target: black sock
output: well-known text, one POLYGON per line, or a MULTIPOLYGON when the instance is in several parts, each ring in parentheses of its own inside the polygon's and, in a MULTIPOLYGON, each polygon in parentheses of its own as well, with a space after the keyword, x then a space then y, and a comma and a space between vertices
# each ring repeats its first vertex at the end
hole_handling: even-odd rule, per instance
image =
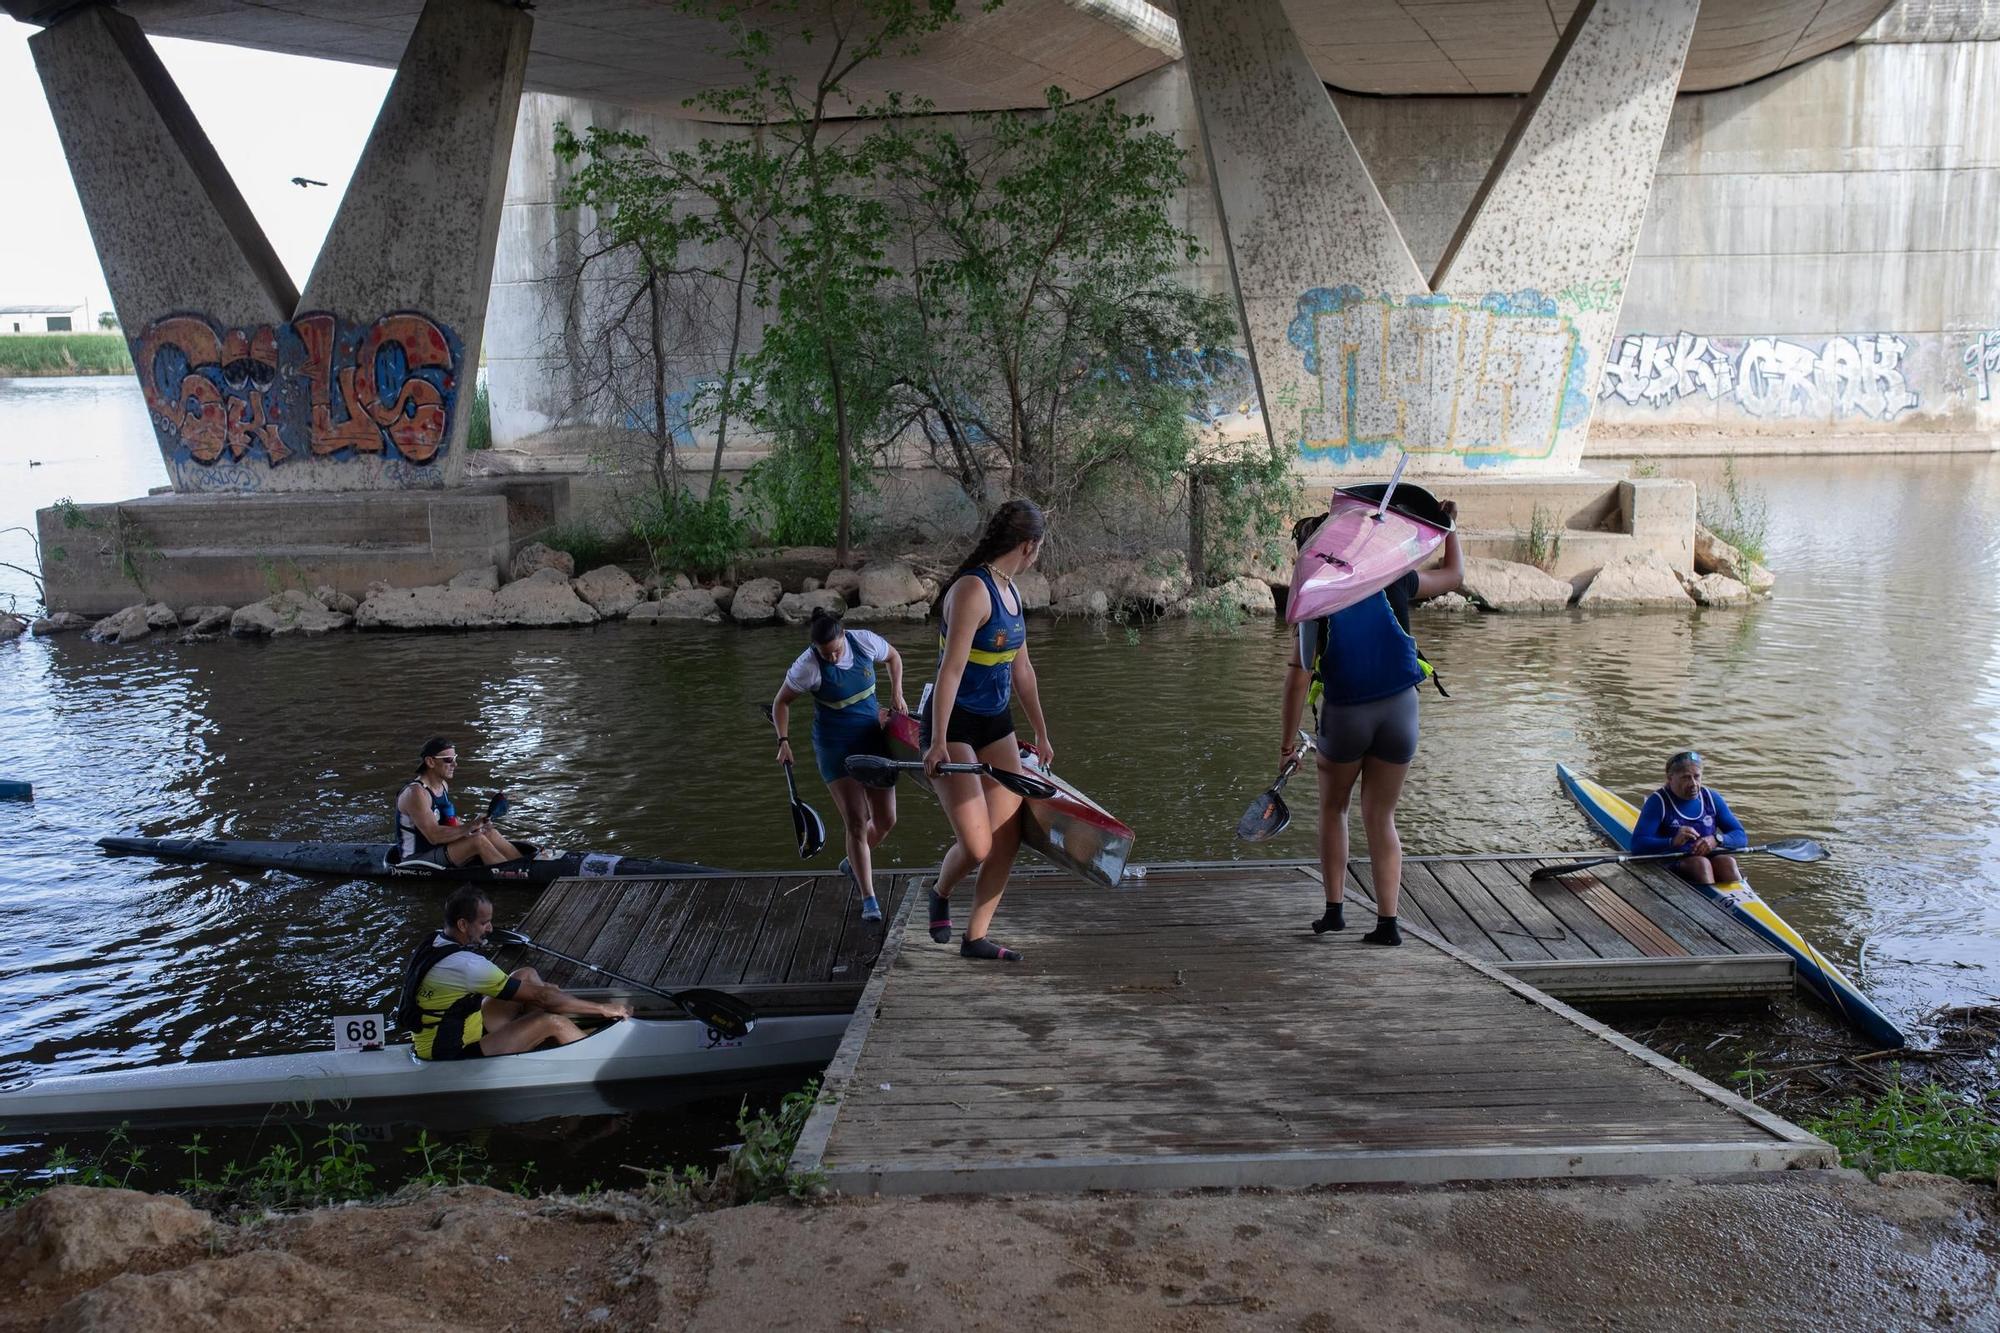
POLYGON ((934 889, 927 891, 927 901, 929 912, 931 938, 938 943, 948 943, 952 933, 948 896, 941 896, 934 889))
POLYGON ((1377 927, 1362 938, 1367 942, 1385 945, 1400 945, 1402 941, 1398 925, 1398 918, 1394 916, 1378 916, 1377 927))
POLYGON ((1312 929, 1317 934, 1329 931, 1336 931, 1345 929, 1344 903, 1339 901, 1330 901, 1325 904, 1325 911, 1322 917, 1312 922, 1312 929))
POLYGON ((961 956, 976 959, 1004 961, 1022 961, 1023 955, 1013 950, 999 946, 986 937, 975 939, 967 937, 961 940, 961 956))

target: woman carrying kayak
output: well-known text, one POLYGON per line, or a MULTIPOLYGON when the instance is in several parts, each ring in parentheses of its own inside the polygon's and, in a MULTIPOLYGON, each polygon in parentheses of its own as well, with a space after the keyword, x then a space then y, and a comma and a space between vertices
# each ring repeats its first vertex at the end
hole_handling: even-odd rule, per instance
POLYGON ((861 918, 878 922, 882 915, 873 884, 872 849, 880 845, 897 821, 894 789, 869 788, 847 774, 845 762, 850 755, 889 755, 883 725, 891 714, 879 706, 876 693, 878 664, 887 662, 896 714, 908 714, 903 687, 903 662, 899 652, 870 630, 846 630, 839 616, 816 608, 809 626, 809 647, 791 664, 773 704, 772 715, 780 742, 776 760, 782 765, 794 761, 788 738, 792 700, 811 695, 815 703, 811 737, 819 773, 834 798, 844 827, 846 855, 838 867, 862 888, 861 918))
POLYGON ((1700 884, 1728 884, 1741 878, 1734 858, 1726 853, 1748 846, 1747 833, 1719 793, 1702 785, 1703 759, 1697 751, 1683 751, 1667 759, 1664 785, 1648 797, 1633 828, 1631 852, 1637 855, 1662 854, 1685 848, 1688 854, 1673 864, 1675 871, 1700 884))
MULTIPOLYGON (((1411 603, 1458 589, 1463 579, 1463 561, 1452 501, 1440 506, 1452 525, 1436 567, 1407 573, 1388 588, 1324 618, 1300 624, 1284 692, 1281 758, 1289 763, 1298 749, 1300 717, 1310 694, 1319 693, 1316 738, 1324 912, 1312 925, 1315 933, 1344 929, 1344 885, 1348 860, 1350 799, 1358 778, 1377 906, 1377 927, 1362 938, 1373 944, 1400 945, 1398 919, 1402 852, 1394 815, 1418 741, 1418 687, 1429 673, 1403 620, 1411 603)), ((1308 519, 1293 530, 1302 549, 1319 523, 1308 519)))
POLYGON ((960 948, 961 957, 1018 962, 1023 955, 990 941, 987 934, 1019 849, 1018 814, 1021 797, 979 774, 939 774, 943 762, 983 762, 997 769, 1021 772, 1021 755, 1011 714, 1012 696, 1018 691, 1036 737, 1033 748, 1044 767, 1052 767, 1054 754, 1027 645, 1026 627, 1015 579, 1037 560, 1045 533, 1044 515, 1033 502, 1018 498, 1004 503, 990 520, 983 537, 942 588, 936 609, 941 618, 940 649, 936 678, 920 702, 920 734, 925 766, 956 837, 928 894, 931 937, 942 944, 951 937, 949 894, 976 864, 976 898, 960 948))
POLYGON ((400 865, 420 862, 447 868, 464 865, 475 859, 490 867, 521 860, 523 854, 501 834, 488 816, 480 816, 467 823, 461 821, 450 796, 450 779, 455 775, 458 758, 454 742, 436 736, 423 745, 415 776, 401 789, 396 804, 397 860, 400 865))

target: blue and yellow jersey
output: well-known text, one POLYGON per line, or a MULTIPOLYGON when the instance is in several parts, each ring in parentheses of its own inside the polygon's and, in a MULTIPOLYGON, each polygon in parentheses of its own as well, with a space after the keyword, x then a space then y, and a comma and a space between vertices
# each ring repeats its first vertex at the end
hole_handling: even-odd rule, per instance
MULTIPOLYGON (((1017 603, 1010 611, 989 571, 983 568, 973 571, 987 589, 992 608, 990 618, 976 631, 953 707, 983 716, 999 716, 1008 713, 1011 701, 1012 662, 1026 644, 1026 621, 1017 603)), ((949 601, 939 639, 941 665, 949 633, 949 601)))

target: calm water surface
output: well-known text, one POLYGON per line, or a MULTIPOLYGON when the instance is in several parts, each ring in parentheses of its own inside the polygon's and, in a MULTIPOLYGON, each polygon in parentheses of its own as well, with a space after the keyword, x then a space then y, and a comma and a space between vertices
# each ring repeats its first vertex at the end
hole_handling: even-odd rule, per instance
MULTIPOLYGON (((436 912, 430 895, 403 887, 105 858, 91 844, 104 833, 381 840, 416 743, 436 731, 458 738, 461 792, 510 791, 513 826, 540 840, 753 868, 797 865, 767 730, 754 716, 799 645, 795 630, 649 630, 615 625, 577 631, 98 647, 74 637, 0 645, 0 775, 36 782, 33 805, 0 804, 0 1078, 37 1066, 104 1068, 323 1045, 330 1014, 365 1010, 391 990, 404 950, 436 912)), ((2000 553, 2000 460, 1934 457, 1747 462, 1742 475, 1768 500, 1778 597, 1748 610, 1589 617, 1423 616, 1418 631, 1455 697, 1424 699, 1424 742, 1403 806, 1405 844, 1421 852, 1592 848, 1596 839, 1553 782, 1559 759, 1634 795, 1653 787, 1664 754, 1693 745, 1755 836, 1810 835, 1835 851, 1816 868, 1756 861, 1756 882, 1796 926, 1851 969, 1892 1016, 1913 1025, 1941 1003, 2000 999, 2000 891, 1995 888, 2000 678, 1994 666, 2000 553)), ((1139 830, 1138 860, 1313 854, 1310 799, 1285 838, 1256 850, 1232 841, 1233 821, 1275 768, 1277 689, 1287 643, 1268 623, 1230 635, 1180 623, 1140 632, 1037 622, 1036 650, 1061 769, 1139 830)), ((59 498, 124 499, 164 479, 130 380, 0 381, 0 528, 59 498)), ((600 1160, 705 1152, 727 1128, 668 1115, 592 1127, 600 1160)), ((912 798, 886 860, 929 865, 948 837, 934 806, 912 798)), ((913 660, 926 659, 928 631, 910 625, 890 634, 913 660)), ((525 912, 531 892, 500 892, 502 919, 525 912)), ((17 534, 0 538, 0 559, 30 563, 17 534)))

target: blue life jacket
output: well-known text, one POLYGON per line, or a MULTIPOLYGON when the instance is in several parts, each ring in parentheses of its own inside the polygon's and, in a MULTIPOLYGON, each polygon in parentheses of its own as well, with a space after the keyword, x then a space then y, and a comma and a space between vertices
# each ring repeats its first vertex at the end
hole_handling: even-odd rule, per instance
MULTIPOLYGON (((982 568, 972 571, 986 587, 993 608, 990 617, 976 632, 953 707, 990 718, 1008 713, 1011 701, 1012 662, 1026 642, 1026 623, 1017 600, 1015 609, 1010 611, 989 571, 982 568)), ((939 639, 941 666, 949 632, 949 593, 939 639)))

